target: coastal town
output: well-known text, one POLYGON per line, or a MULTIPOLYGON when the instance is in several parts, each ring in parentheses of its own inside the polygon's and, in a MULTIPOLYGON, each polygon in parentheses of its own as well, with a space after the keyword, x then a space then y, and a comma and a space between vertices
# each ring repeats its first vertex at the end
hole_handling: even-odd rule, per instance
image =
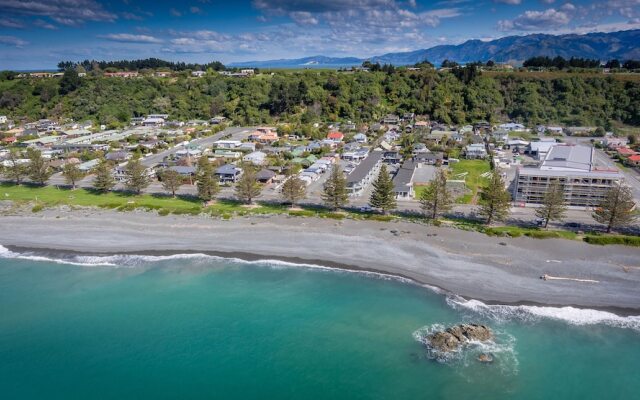
MULTIPOLYGON (((2 143, 0 157, 6 182, 36 183, 27 171, 31 161, 27 153, 35 151, 46 163, 42 171, 47 178, 40 183, 56 187, 69 187, 70 181, 64 167, 73 165, 79 176, 72 181, 74 187, 95 188, 95 169, 102 163, 107 166, 114 181, 109 190, 129 191, 127 164, 136 159, 144 168, 145 183, 136 191, 160 194, 168 192, 162 181, 164 172, 172 171, 176 177, 171 191, 175 195, 198 197, 198 161, 205 158, 211 166, 211 174, 219 189, 213 198, 239 200, 237 186, 247 168, 252 170, 252 179, 258 184, 254 198, 266 202, 282 202, 285 183, 295 177, 304 187, 303 194, 294 200, 305 204, 322 205, 326 186, 334 168, 344 176, 346 199, 341 205, 368 214, 379 210, 371 201, 382 166, 392 181, 393 204, 382 211, 421 213, 421 196, 441 170, 446 173, 446 190, 452 194, 453 205, 445 210, 450 218, 478 218, 476 207, 482 203, 482 190, 494 172, 499 175, 509 198, 512 223, 539 226, 548 223, 534 211, 544 204, 546 195, 554 182, 561 182, 564 188, 563 201, 569 217, 551 222, 564 229, 585 230, 598 228, 591 216, 614 187, 628 187, 636 202, 640 195, 640 153, 634 137, 620 136, 597 127, 546 125, 527 126, 518 122, 490 123, 486 122, 457 126, 441 123, 413 113, 391 114, 371 123, 329 122, 303 127, 282 123, 272 126, 237 126, 222 115, 206 120, 175 120, 168 114, 152 114, 130 118, 129 126, 117 130, 95 125, 90 121, 80 122, 64 120, 17 121, 10 116, 0 116, 2 143), (19 176, 11 170, 24 168, 19 176)), ((619 226, 632 233, 639 229, 634 223, 624 223, 619 226)))

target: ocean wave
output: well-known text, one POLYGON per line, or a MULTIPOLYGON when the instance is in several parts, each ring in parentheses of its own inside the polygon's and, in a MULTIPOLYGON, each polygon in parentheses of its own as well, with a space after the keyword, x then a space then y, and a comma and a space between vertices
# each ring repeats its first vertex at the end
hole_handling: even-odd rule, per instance
POLYGON ((604 325, 619 328, 631 329, 640 332, 640 316, 620 316, 610 312, 599 310, 578 308, 569 306, 561 307, 522 305, 489 305, 477 300, 467 300, 457 296, 448 296, 446 300, 451 307, 458 310, 469 310, 495 321, 504 322, 512 320, 535 323, 544 319, 555 320, 578 326, 593 325, 604 325))
MULTIPOLYGON (((88 267, 108 267, 131 268, 148 266, 154 263, 173 260, 185 260, 222 261, 237 264, 262 266, 276 269, 283 268, 303 268, 364 275, 373 278, 415 284, 412 280, 394 275, 364 270, 353 270, 308 263, 297 263, 274 259, 268 259, 246 260, 234 257, 225 257, 200 253, 181 253, 166 255, 138 255, 134 254, 96 255, 90 255, 55 253, 46 256, 44 252, 30 252, 20 253, 14 252, 0 245, 0 258, 7 258, 27 260, 88 267)), ((439 289, 425 285, 421 285, 437 292, 439 289)))

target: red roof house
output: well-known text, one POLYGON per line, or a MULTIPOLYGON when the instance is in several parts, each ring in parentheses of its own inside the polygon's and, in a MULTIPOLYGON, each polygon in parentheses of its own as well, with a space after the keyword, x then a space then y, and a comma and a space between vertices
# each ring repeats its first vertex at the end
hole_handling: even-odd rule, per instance
POLYGON ((617 152, 622 156, 631 156, 637 154, 635 151, 627 147, 619 147, 618 149, 617 147, 617 152))
POLYGON ((2 142, 8 144, 16 142, 16 140, 17 140, 15 136, 10 136, 12 137, 7 137, 2 139, 2 142))
POLYGON ((336 131, 332 132, 329 132, 327 136, 327 139, 335 141, 342 141, 344 137, 343 133, 336 131))
POLYGON ((640 154, 636 154, 631 156, 627 159, 631 162, 636 165, 640 165, 640 154))

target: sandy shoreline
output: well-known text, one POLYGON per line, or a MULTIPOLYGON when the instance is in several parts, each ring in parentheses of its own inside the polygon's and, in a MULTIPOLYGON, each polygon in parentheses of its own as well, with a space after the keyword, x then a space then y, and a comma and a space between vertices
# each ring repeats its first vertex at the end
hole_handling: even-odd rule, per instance
POLYGON ((73 210, 49 209, 39 213, 5 213, 0 218, 0 245, 20 251, 37 249, 41 252, 66 251, 93 254, 168 254, 196 252, 248 260, 275 259, 297 263, 317 264, 335 268, 370 271, 403 277, 420 283, 438 287, 461 296, 499 304, 538 304, 555 306, 566 305, 607 310, 626 315, 640 313, 640 251, 636 248, 617 246, 595 246, 576 241, 496 238, 477 233, 448 228, 439 228, 407 222, 380 223, 382 222, 300 218, 287 216, 247 217, 225 220, 188 216, 160 216, 146 212, 121 212, 93 209, 73 210), (596 280, 600 283, 586 283, 567 281, 544 281, 538 278, 543 274, 596 280))

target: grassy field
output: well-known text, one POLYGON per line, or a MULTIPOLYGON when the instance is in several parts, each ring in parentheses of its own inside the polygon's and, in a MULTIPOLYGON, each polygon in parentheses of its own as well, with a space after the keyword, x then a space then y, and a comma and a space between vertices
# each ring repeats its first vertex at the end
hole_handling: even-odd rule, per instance
POLYGON ((460 204, 476 204, 479 189, 487 180, 480 175, 490 171, 490 166, 488 161, 484 160, 464 160, 464 159, 450 165, 451 171, 450 179, 462 179, 455 176, 459 174, 466 173, 468 174, 464 177, 466 187, 472 192, 457 199, 456 202, 460 204))
MULTIPOLYGON (((157 211, 159 215, 207 215, 218 218, 229 219, 235 216, 266 214, 283 214, 299 217, 314 217, 340 220, 344 218, 384 222, 403 221, 421 222, 425 220, 419 215, 384 215, 370 212, 348 211, 335 212, 320 206, 304 206, 292 210, 286 205, 274 203, 258 202, 249 207, 239 202, 230 200, 219 200, 207 207, 198 199, 191 197, 182 197, 174 198, 166 196, 144 194, 138 196, 119 192, 99 193, 90 190, 80 189, 74 190, 51 187, 35 187, 23 185, 3 184, 0 187, 0 198, 12 201, 19 205, 29 206, 34 213, 42 211, 44 208, 65 205, 72 207, 96 207, 114 209, 120 211, 131 211, 137 209, 157 211)), ((583 240, 589 243, 598 245, 613 244, 640 246, 640 236, 608 235, 593 233, 588 233, 582 236, 570 231, 554 230, 510 226, 494 227, 486 227, 481 222, 461 218, 441 221, 436 221, 435 225, 443 224, 460 229, 477 231, 492 236, 518 237, 523 236, 540 239, 559 238, 573 240, 583 240)), ((476 172, 483 169, 473 162, 469 165, 476 165, 476 172)))

